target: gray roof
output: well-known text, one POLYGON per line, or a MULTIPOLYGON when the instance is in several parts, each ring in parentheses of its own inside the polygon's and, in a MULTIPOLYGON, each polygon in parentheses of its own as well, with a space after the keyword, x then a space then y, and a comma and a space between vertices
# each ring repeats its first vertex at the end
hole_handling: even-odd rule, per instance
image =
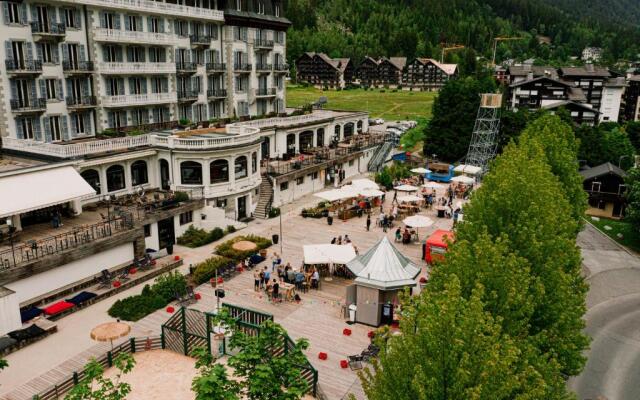
POLYGON ((572 86, 571 84, 565 81, 564 81, 547 76, 539 76, 529 80, 525 80, 514 83, 509 86, 512 87, 516 87, 529 83, 544 80, 548 80, 559 84, 563 86, 572 86))
POLYGON ((587 66, 581 67, 565 67, 560 69, 562 76, 574 76, 578 77, 582 76, 597 77, 610 77, 611 75, 608 69, 595 66, 588 64, 587 66))
POLYGON ((625 178, 628 175, 625 171, 609 162, 607 162, 598 166, 583 170, 580 171, 584 181, 605 175, 612 174, 625 178))
POLYGON ((597 109, 593 108, 589 105, 584 103, 567 100, 559 100, 559 101, 542 106, 542 109, 549 110, 553 110, 561 107, 572 106, 572 105, 582 109, 585 111, 589 111, 597 114, 601 114, 597 109))
POLYGON ((415 265, 414 263, 396 249, 386 236, 365 253, 349 262, 346 266, 356 277, 355 283, 360 285, 382 290, 393 290, 408 286, 416 286, 415 278, 420 274, 420 267, 415 265))
POLYGON ((551 66, 519 65, 515 66, 509 66, 508 71, 509 75, 514 76, 526 76, 530 73, 532 73, 534 77, 547 76, 557 79, 558 76, 557 69, 551 66))

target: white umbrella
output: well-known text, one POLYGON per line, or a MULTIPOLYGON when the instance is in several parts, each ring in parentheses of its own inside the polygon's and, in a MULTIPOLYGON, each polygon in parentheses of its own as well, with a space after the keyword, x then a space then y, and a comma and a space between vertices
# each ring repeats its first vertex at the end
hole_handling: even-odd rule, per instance
POLYGON ((411 172, 418 174, 424 174, 432 172, 432 171, 422 167, 417 168, 411 169, 411 172))
POLYGON ((409 195, 405 196, 399 196, 397 200, 402 203, 405 202, 412 202, 423 201, 424 199, 420 197, 413 195, 409 195))
POLYGON ((376 189, 361 189, 357 192, 362 196, 367 197, 379 197, 385 194, 383 191, 376 189))
POLYGON ((418 189, 417 187, 410 185, 403 185, 393 188, 398 191, 402 191, 409 192, 417 191, 418 189))
POLYGON ((440 189, 445 187, 445 186, 436 182, 428 182, 424 184, 423 183, 422 187, 432 189, 440 189))
POLYGON ((461 164, 454 168, 454 172, 459 172, 466 173, 471 175, 475 175, 479 173, 479 172, 483 169, 477 166, 461 164))
POLYGON ((354 188, 363 189, 378 189, 379 185, 373 181, 369 179, 354 179, 351 183, 351 184, 354 188))
POLYGON ((475 183, 475 179, 472 178, 467 176, 461 175, 459 176, 457 176, 451 179, 452 182, 456 182, 466 184, 471 184, 475 183))
POLYGON ((404 224, 409 227, 416 228, 416 236, 418 236, 418 228, 423 227, 427 227, 431 226, 434 222, 429 218, 425 216, 419 215, 415 215, 405 218, 403 221, 404 224))

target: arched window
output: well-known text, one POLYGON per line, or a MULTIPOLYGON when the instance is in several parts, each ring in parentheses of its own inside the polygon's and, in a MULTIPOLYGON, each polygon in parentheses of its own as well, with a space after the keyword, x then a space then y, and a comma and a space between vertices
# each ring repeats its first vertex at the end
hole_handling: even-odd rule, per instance
POLYGON ((334 135, 333 140, 336 142, 340 140, 341 134, 341 127, 340 125, 336 125, 334 129, 334 135))
POLYGON ((106 173, 107 181, 107 188, 108 192, 111 192, 123 189, 125 188, 125 178, 124 167, 120 165, 113 165, 107 169, 106 173))
POLYGON ((201 185, 203 181, 202 180, 202 167, 200 163, 192 161, 185 161, 180 164, 181 174, 181 183, 189 185, 201 185))
POLYGON ((317 134, 317 147, 323 147, 324 145, 324 138, 325 132, 324 128, 319 128, 317 131, 316 136, 317 134))
POLYGON ((101 194, 100 183, 99 173, 95 170, 94 169, 90 169, 84 171, 80 174, 85 181, 95 190, 97 195, 101 194))
POLYGON ((363 121, 361 120, 360 119, 357 123, 357 133, 359 133, 359 134, 363 132, 363 121))
POLYGON ((161 184, 161 188, 164 190, 169 190, 170 188, 170 170, 168 161, 164 159, 160 159, 159 162, 160 170, 161 184))
POLYGON ((257 163, 258 165, 257 156, 257 152, 253 152, 252 155, 252 174, 254 174, 256 173, 258 168, 257 163))
POLYGON ((294 134, 288 134, 286 140, 286 150, 287 154, 292 155, 296 153, 296 135, 294 134))
POLYGON ((354 123, 350 122, 344 125, 344 139, 347 139, 354 135, 354 123))
POLYGON ((147 164, 144 160, 139 160, 132 163, 131 167, 132 185, 135 186, 144 184, 148 183, 148 177, 147 164))
POLYGON ((235 159, 235 180, 239 179, 246 178, 248 174, 247 167, 247 157, 245 156, 240 156, 235 159))
POLYGON ((299 142, 300 150, 301 152, 309 148, 313 147, 313 131, 305 131, 299 134, 299 142))
POLYGON ((228 161, 223 159, 219 159, 211 162, 210 165, 210 183, 215 183, 228 182, 229 178, 229 165, 228 161))

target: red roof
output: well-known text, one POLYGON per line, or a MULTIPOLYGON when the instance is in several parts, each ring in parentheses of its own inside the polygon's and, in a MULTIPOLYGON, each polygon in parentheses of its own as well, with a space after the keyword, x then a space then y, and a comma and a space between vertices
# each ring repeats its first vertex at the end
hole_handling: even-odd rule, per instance
POLYGON ((447 238, 453 242, 454 237, 454 233, 450 231, 444 230, 436 230, 426 241, 427 244, 432 245, 439 247, 447 247, 447 244, 445 240, 447 238))

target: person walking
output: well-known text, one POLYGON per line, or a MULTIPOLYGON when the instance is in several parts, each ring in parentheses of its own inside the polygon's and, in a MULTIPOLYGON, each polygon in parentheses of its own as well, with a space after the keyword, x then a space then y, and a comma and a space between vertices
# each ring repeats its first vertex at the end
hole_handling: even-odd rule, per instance
POLYGON ((261 272, 256 269, 255 271, 254 269, 254 291, 259 292, 261 284, 261 272))
POLYGON ((367 214, 366 225, 366 230, 368 231, 370 230, 371 222, 371 218, 370 214, 367 214))

